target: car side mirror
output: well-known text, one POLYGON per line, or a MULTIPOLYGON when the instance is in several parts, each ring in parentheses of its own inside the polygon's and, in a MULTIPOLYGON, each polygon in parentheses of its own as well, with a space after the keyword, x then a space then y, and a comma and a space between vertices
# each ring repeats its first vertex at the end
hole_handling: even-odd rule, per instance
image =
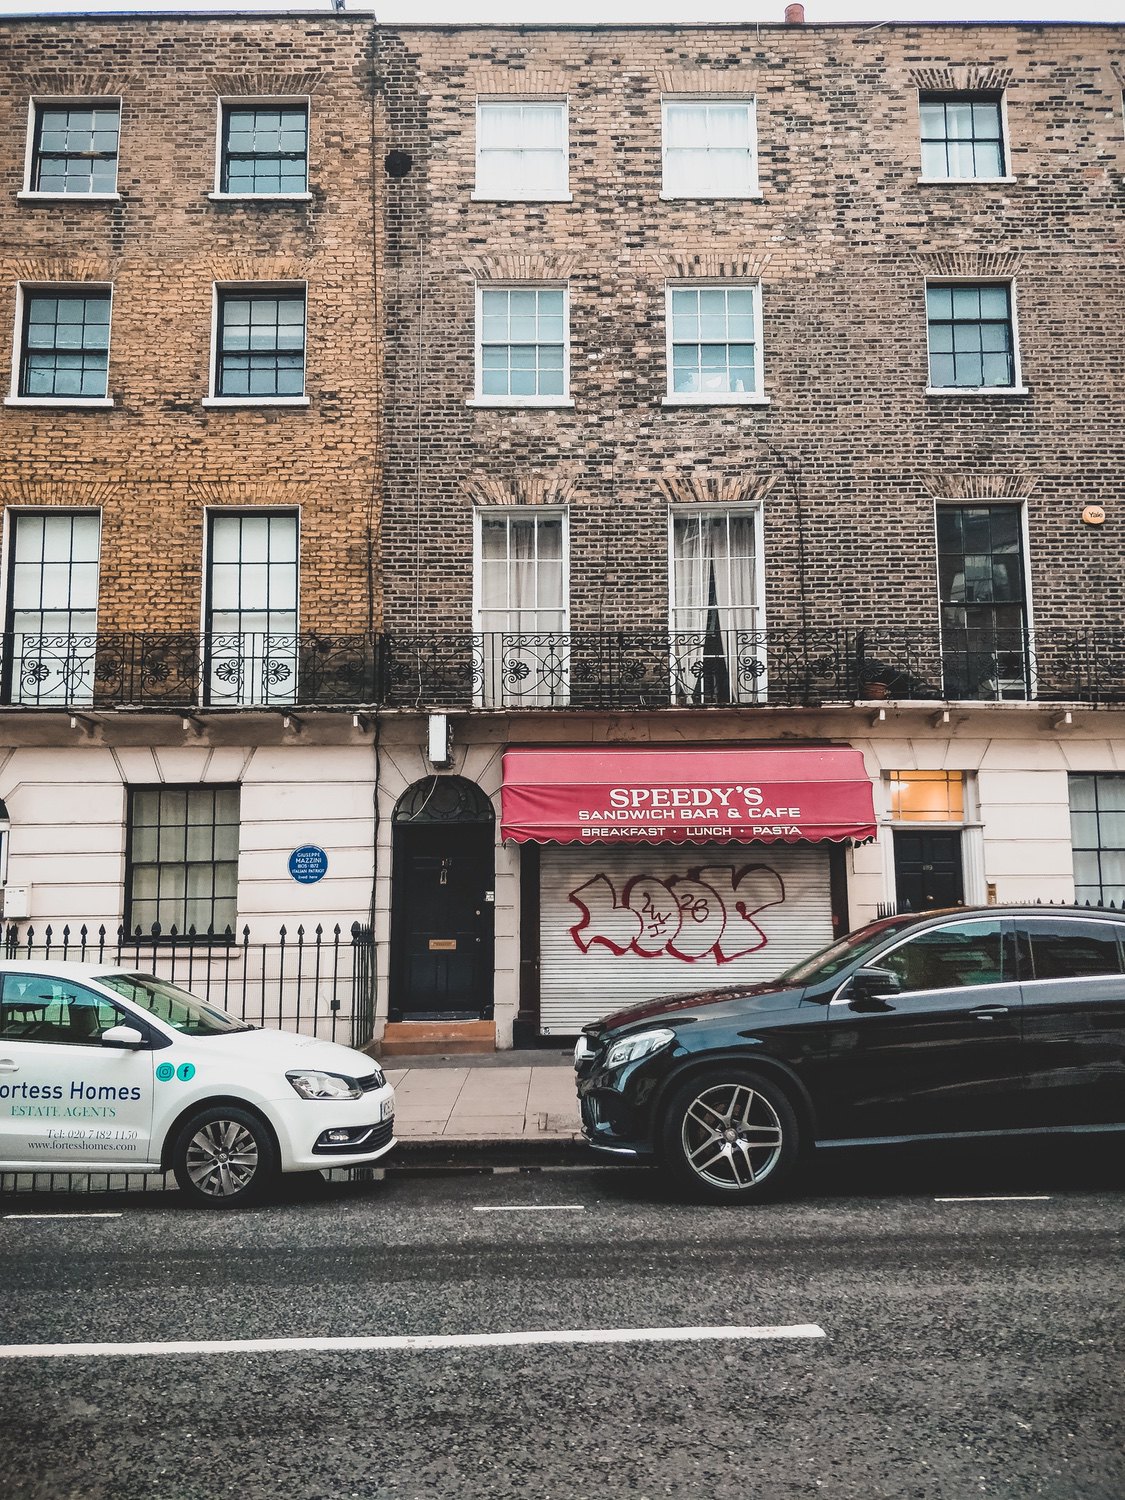
POLYGON ((889 1009, 885 997, 901 992, 902 987, 898 976, 891 970, 874 966, 859 968, 853 975, 849 986, 848 999, 852 1009, 863 1011, 879 1011, 889 1009))
POLYGON ((136 1049, 145 1046, 145 1039, 141 1032, 135 1028, 124 1024, 119 1024, 106 1030, 101 1036, 101 1044, 108 1047, 122 1049, 136 1049))

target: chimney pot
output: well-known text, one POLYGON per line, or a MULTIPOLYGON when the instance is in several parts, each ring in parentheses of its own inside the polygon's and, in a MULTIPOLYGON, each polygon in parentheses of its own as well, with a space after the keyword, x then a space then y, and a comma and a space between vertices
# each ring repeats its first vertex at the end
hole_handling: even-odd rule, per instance
POLYGON ((793 26, 800 26, 804 24, 805 18, 804 8, 803 4, 797 3, 786 5, 784 16, 785 24, 793 26))

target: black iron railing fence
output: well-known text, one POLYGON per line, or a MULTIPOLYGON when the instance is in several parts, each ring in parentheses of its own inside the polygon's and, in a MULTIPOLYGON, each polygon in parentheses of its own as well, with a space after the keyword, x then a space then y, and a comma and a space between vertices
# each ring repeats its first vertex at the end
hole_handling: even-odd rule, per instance
POLYGON ((129 930, 119 925, 42 925, 9 923, 3 930, 3 957, 53 963, 82 962, 114 965, 154 974, 255 1025, 297 1031, 359 1047, 371 1040, 374 1018, 372 935, 370 926, 353 921, 349 928, 299 925, 293 932, 283 926, 266 941, 252 935, 250 927, 218 934, 171 929, 129 930))
POLYGON ((905 627, 844 627, 806 630, 709 629, 693 633, 652 630, 545 632, 395 632, 378 635, 218 635, 152 632, 4 636, 0 696, 7 705, 60 708, 399 707, 538 709, 606 709, 708 706, 800 706, 882 697, 932 701, 1125 702, 1125 628, 939 632, 905 627))
MULTIPOLYGON (((1003 902, 1005 906, 1049 907, 1077 905, 1092 912, 1103 910, 1117 911, 1125 908, 1125 902, 1120 909, 1116 900, 1070 903, 1049 901, 1045 903, 1040 899, 1032 901, 1003 902)), ((899 915, 925 915, 927 909, 916 908, 909 902, 888 902, 878 904, 876 911, 876 919, 880 920, 899 915)))

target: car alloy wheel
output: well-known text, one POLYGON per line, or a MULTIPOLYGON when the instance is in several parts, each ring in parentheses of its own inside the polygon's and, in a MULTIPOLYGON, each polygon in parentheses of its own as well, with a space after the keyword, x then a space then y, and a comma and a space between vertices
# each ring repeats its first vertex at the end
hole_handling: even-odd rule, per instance
POLYGON ((187 1122, 178 1139, 172 1162, 180 1189, 196 1203, 212 1207, 231 1207, 249 1202, 261 1196, 276 1176, 276 1150, 264 1124, 247 1111, 218 1107, 201 1113, 187 1122))
POLYGON ((665 1157, 676 1176, 697 1194, 717 1201, 746 1201, 765 1196, 780 1186, 795 1162, 798 1152, 798 1125, 794 1111, 782 1089, 771 1080, 748 1071, 733 1070, 699 1076, 676 1094, 665 1117, 665 1157))

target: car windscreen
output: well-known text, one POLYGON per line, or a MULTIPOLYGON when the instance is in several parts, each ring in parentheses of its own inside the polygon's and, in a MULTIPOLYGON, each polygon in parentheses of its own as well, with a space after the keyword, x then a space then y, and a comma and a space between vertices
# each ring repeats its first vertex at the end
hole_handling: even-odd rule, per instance
POLYGON ((99 977, 99 983, 114 991, 185 1036, 200 1037, 251 1029, 245 1022, 157 977, 143 974, 112 974, 99 977))
POLYGON ((785 973, 775 982, 779 985, 789 984, 809 986, 828 980, 881 946, 892 935, 909 921, 909 916, 885 919, 848 935, 813 955, 785 973))

